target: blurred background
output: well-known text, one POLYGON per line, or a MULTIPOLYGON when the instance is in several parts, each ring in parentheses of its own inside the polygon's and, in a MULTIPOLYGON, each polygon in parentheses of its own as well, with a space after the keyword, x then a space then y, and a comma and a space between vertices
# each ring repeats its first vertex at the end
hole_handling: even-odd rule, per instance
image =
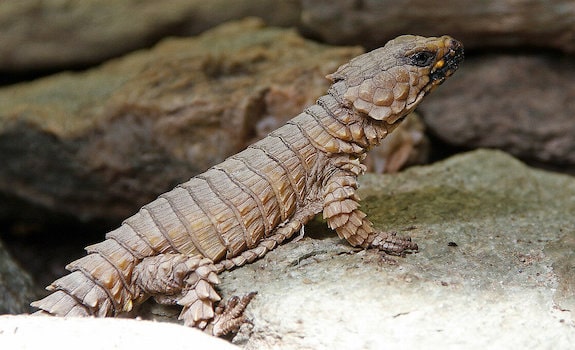
POLYGON ((63 273, 65 263, 82 255, 84 245, 102 240, 104 234, 153 198, 240 150, 301 112, 329 87, 325 76, 356 55, 380 46, 400 34, 416 34, 428 36, 448 34, 463 42, 467 57, 457 73, 431 95, 405 123, 368 158, 369 171, 392 173, 411 165, 431 163, 476 148, 498 148, 538 168, 569 174, 575 173, 575 63, 575 3, 571 0, 460 0, 456 1, 414 0, 246 0, 226 1, 164 0, 22 0, 0 2, 0 291, 3 296, 0 313, 28 312, 28 304, 44 286, 63 273))

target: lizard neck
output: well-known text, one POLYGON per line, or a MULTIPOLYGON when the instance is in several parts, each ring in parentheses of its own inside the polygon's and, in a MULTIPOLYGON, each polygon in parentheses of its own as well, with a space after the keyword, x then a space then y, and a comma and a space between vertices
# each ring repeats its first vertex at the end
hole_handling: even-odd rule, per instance
POLYGON ((327 94, 319 98, 316 103, 305 110, 304 114, 311 116, 320 128, 311 128, 305 131, 315 147, 331 156, 348 154, 357 158, 363 159, 367 151, 378 144, 394 129, 396 125, 390 125, 383 121, 374 120, 368 116, 349 107, 343 99, 343 90, 347 89, 342 81, 332 85, 327 94))

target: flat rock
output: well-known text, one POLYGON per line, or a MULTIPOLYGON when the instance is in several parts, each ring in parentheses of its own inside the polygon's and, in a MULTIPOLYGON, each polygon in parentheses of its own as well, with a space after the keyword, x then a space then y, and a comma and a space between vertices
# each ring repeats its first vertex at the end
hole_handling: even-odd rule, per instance
MULTIPOLYGON (((324 76, 363 51, 357 47, 328 47, 302 38, 295 31, 265 26, 260 20, 249 19, 221 26, 195 38, 165 40, 153 49, 134 53, 82 73, 65 73, 0 89, 0 158, 4 161, 0 171, 0 220, 42 222, 42 217, 72 219, 88 222, 99 220, 116 224, 161 193, 216 164, 267 134, 301 112, 327 90, 329 83, 324 76)), ((383 172, 396 171, 407 163, 418 163, 426 159, 427 145, 422 122, 414 115, 386 140, 386 145, 375 152, 370 162, 372 169, 383 172)))
POLYGON ((362 52, 360 48, 337 48, 320 45, 304 39, 291 30, 267 27, 259 20, 249 19, 219 27, 196 38, 173 39, 165 40, 152 49, 134 53, 85 72, 59 74, 28 83, 0 88, 0 218, 18 219, 33 212, 37 220, 43 212, 64 214, 85 221, 102 219, 117 223, 160 194, 242 149, 267 130, 298 114, 328 89, 329 82, 324 77, 343 63, 362 52))
POLYGON ((370 0, 360 1, 338 0, 303 0, 302 5, 302 26, 305 31, 325 42, 339 44, 361 44, 367 47, 377 47, 394 37, 401 34, 437 35, 450 34, 463 42, 467 48, 519 47, 524 46, 553 48, 571 52, 575 51, 574 39, 575 33, 575 9, 571 0, 532 1, 528 0, 450 0, 443 1, 411 0, 398 1, 388 0, 370 0))
POLYGON ((28 312, 30 309, 29 304, 31 299, 35 297, 34 291, 34 287, 32 280, 26 271, 23 270, 13 259, 0 240, 0 314, 15 314, 28 312))
POLYGON ((262 17, 269 25, 296 27, 309 36, 330 43, 352 45, 360 44, 370 48, 380 46, 397 35, 409 33, 425 35, 452 34, 464 42, 467 48, 515 47, 524 46, 554 48, 574 53, 575 9, 570 0, 533 1, 529 0, 444 1, 408 0, 401 1, 379 0, 354 1, 344 0, 234 0, 165 0, 161 2, 150 0, 95 0, 73 1, 49 0, 0 1, 0 71, 29 71, 91 65, 152 45, 164 37, 195 35, 223 22, 250 16, 262 17))
POLYGON ((252 327, 246 326, 234 341, 247 349, 328 349, 437 348, 458 349, 515 348, 530 349, 545 348, 568 349, 575 341, 575 282, 572 271, 575 266, 575 227, 572 214, 575 210, 575 181, 572 177, 530 168, 503 152, 479 150, 450 158, 430 166, 415 167, 396 175, 368 175, 361 178, 363 207, 378 227, 412 237, 419 245, 419 253, 395 258, 397 265, 386 263, 376 251, 356 251, 316 222, 306 228, 307 238, 280 246, 257 262, 223 274, 222 290, 225 297, 258 291, 247 312, 253 323, 252 327))
POLYGON ((0 348, 5 349, 12 349, 16 350, 50 348, 55 346, 59 349, 79 349, 83 348, 96 349, 156 349, 160 348, 173 349, 187 349, 191 348, 222 350, 231 350, 239 348, 223 340, 208 335, 198 330, 171 324, 137 320, 107 318, 103 319, 89 318, 64 318, 21 315, 16 316, 6 315, 0 317, 0 348))
POLYGON ((299 17, 299 6, 297 2, 287 0, 237 0, 232 2, 221 0, 204 1, 200 0, 165 0, 160 2, 152 0, 95 0, 73 1, 49 0, 40 1, 32 0, 0 1, 0 71, 18 71, 63 68, 95 64, 140 48, 148 47, 165 37, 197 34, 227 20, 238 19, 248 16, 259 16, 272 25, 294 25, 299 17))
POLYGON ((572 83, 575 79, 575 65, 571 59, 541 55, 489 55, 465 61, 464 65, 450 81, 432 94, 420 107, 424 120, 431 132, 449 144, 469 148, 485 147, 501 149, 524 160, 565 171, 575 171, 575 103, 575 87, 572 83))

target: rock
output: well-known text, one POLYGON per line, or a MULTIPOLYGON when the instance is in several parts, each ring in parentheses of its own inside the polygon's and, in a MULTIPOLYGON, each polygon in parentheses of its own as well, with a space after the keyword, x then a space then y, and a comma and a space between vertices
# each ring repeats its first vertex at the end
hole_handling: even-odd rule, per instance
MULTIPOLYGON (((0 240, 0 314, 16 314, 30 311, 29 302, 35 297, 32 280, 24 270, 17 265, 0 240)), ((0 333, 1 338, 1 330, 0 333)))
POLYGON ((60 349, 79 349, 88 347, 92 349, 155 349, 159 348, 174 349, 185 349, 189 348, 223 350, 231 350, 239 348, 223 340, 208 335, 198 330, 170 324, 126 319, 100 318, 67 318, 18 315, 20 316, 0 316, 0 346, 4 349, 35 349, 56 347, 60 349))
POLYGON ((488 48, 496 46, 509 47, 528 46, 560 49, 569 52, 575 52, 575 8, 570 0, 537 1, 525 0, 494 0, 476 1, 472 0, 434 1, 425 0, 383 1, 369 0, 363 1, 333 0, 302 0, 302 26, 304 31, 323 41, 334 44, 360 44, 370 48, 380 46, 388 40, 400 34, 440 35, 449 34, 462 41, 467 48, 488 48))
POLYGON ((407 116, 405 120, 396 128, 394 132, 388 135, 379 146, 373 148, 368 154, 364 162, 366 164, 368 172, 377 173, 395 173, 404 168, 410 166, 428 163, 431 145, 428 138, 425 133, 426 127, 418 114, 414 112, 407 116))
MULTIPOLYGON (((329 82, 323 77, 362 51, 358 48, 333 48, 306 41, 291 30, 264 27, 261 21, 251 19, 222 26, 194 39, 173 39, 164 41, 152 50, 135 53, 82 73, 64 73, 31 82, 0 89, 0 157, 5 165, 0 168, 0 217, 17 220, 33 213, 38 217, 52 217, 56 214, 85 221, 103 220, 115 224, 158 195, 239 151, 298 114, 328 89, 329 82)), ((396 171, 406 163, 421 162, 427 150, 421 122, 411 118, 388 142, 371 162, 376 170, 396 171)))
POLYGON ((505 47, 528 46, 554 48, 574 53, 575 11, 570 0, 536 1, 487 0, 479 2, 471 0, 457 1, 428 1, 424 0, 384 1, 315 0, 310 1, 274 0, 210 0, 123 1, 105 0, 66 1, 56 0, 0 1, 0 71, 28 71, 92 65, 137 49, 148 47, 165 37, 195 35, 223 22, 248 16, 259 16, 271 25, 295 27, 310 36, 329 43, 361 45, 373 48, 400 34, 412 33, 426 35, 451 34, 464 42, 467 48, 500 46, 505 47))
POLYGON ((546 56, 524 55, 491 55, 466 61, 456 76, 430 96, 420 107, 421 112, 430 131, 449 144, 469 148, 485 147, 502 149, 524 160, 554 167, 564 171, 575 171, 575 105, 569 101, 575 101, 575 88, 572 83, 575 78, 575 65, 568 59, 546 56))
MULTIPOLYGON (((159 194, 244 148, 256 134, 256 124, 267 118, 287 119, 296 115, 327 90, 328 81, 323 77, 362 51, 358 48, 331 48, 304 40, 293 31, 264 27, 261 21, 251 19, 222 26, 194 39, 173 39, 164 41, 151 50, 134 53, 83 73, 64 73, 31 82, 0 89, 0 155, 3 165, 0 169, 0 198, 15 198, 51 212, 62 213, 85 220, 105 219, 116 223, 159 194)), ((8 201, 0 205, 10 208, 12 203, 8 201)), ((10 210, 0 209, 0 214, 10 210)))
POLYGON ((201 0, 168 0, 160 2, 151 0, 139 1, 97 0, 74 1, 48 0, 41 1, 30 0, 0 2, 0 71, 14 71, 50 69, 99 63, 105 60, 140 48, 147 47, 167 36, 196 34, 224 21, 249 16, 260 16, 273 25, 295 25, 299 16, 299 6, 297 2, 286 0, 254 0, 233 1, 213 0, 208 2, 201 0))
POLYGON ((368 175, 361 178, 363 207, 378 227, 412 237, 420 246, 418 253, 396 258, 396 265, 386 263, 376 251, 356 251, 316 222, 306 228, 306 238, 280 246, 258 261, 222 275, 223 297, 259 291, 247 310, 254 327, 246 326, 234 341, 247 349, 311 349, 450 348, 480 349, 489 348, 569 348, 575 341, 575 283, 573 279, 575 232, 572 214, 575 210, 575 181, 573 177, 532 169, 500 151, 479 150, 450 158, 430 166, 411 168, 397 175, 368 175))

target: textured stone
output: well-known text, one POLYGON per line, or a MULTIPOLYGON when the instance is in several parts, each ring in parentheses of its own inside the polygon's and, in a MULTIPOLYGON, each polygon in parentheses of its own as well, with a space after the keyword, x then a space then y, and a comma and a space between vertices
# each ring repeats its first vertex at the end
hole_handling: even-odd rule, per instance
POLYGON ((345 0, 315 0, 311 1, 275 0, 166 0, 161 2, 150 0, 93 0, 73 1, 51 0, 0 1, 0 71, 51 69, 97 63, 139 48, 148 47, 164 37, 194 35, 229 20, 255 16, 263 18, 268 24, 295 27, 310 36, 329 43, 363 45, 369 48, 379 46, 397 35, 410 33, 424 35, 450 34, 463 41, 467 47, 524 46, 555 48, 574 53, 575 22, 575 8, 571 0, 490 0, 486 1, 372 0, 357 1, 345 0))
POLYGON ((419 244, 420 252, 396 259, 397 265, 386 264, 375 250, 357 252, 317 222, 305 228, 307 238, 280 246, 258 261, 222 275, 223 297, 259 291, 246 312, 253 322, 253 327, 246 326, 235 342, 247 349, 305 349, 458 348, 473 349, 496 348, 569 348, 575 341, 574 280, 575 256, 572 252, 575 235, 572 214, 575 210, 575 178, 532 169, 502 152, 481 150, 450 158, 430 166, 411 168, 397 175, 370 175, 360 178, 363 207, 378 227, 411 236, 419 244))
POLYGON ((485 147, 502 149, 522 159, 564 171, 575 171, 575 165, 575 95, 575 64, 570 60, 550 56, 520 55, 500 55, 480 57, 467 61, 455 77, 435 92, 419 107, 431 132, 449 144, 468 148, 485 147))
POLYGON ((234 1, 214 0, 210 1, 196 0, 165 0, 160 2, 152 0, 91 0, 73 1, 51 0, 0 1, 0 71, 51 69, 97 63, 139 48, 147 47, 166 36, 197 34, 226 20, 242 18, 246 16, 259 16, 274 25, 287 25, 296 23, 299 15, 299 6, 297 2, 286 0, 246 0, 234 1))
POLYGON ((164 41, 151 50, 134 53, 83 73, 64 73, 31 82, 0 89, 0 158, 4 161, 0 171, 0 214, 11 215, 12 220, 30 214, 25 204, 34 209, 35 215, 59 213, 86 220, 105 219, 118 222, 161 193, 242 149, 259 134, 258 129, 273 120, 286 120, 296 115, 327 89, 329 82, 323 77, 362 51, 358 48, 330 48, 304 40, 293 31, 275 28, 265 28, 260 20, 248 20, 222 26, 194 39, 174 39, 164 41), (17 202, 19 210, 12 210, 17 202))
POLYGON ((303 0, 302 5, 302 27, 311 35, 329 43, 344 44, 361 44, 367 47, 377 47, 399 34, 437 35, 448 34, 463 42, 466 48, 502 46, 502 47, 521 46, 556 48, 571 52, 575 52, 575 4, 570 0, 486 0, 482 1, 470 0, 436 1, 422 0, 366 0, 362 1, 342 0, 303 0))
POLYGON ((0 240, 0 314, 11 314, 24 313, 30 311, 29 303, 31 299, 35 297, 32 281, 30 277, 13 259, 0 240))
MULTIPOLYGON (((18 220, 24 217, 62 215, 86 221, 101 219, 118 222, 161 193, 241 150, 299 113, 327 90, 329 82, 323 77, 362 51, 358 48, 332 48, 306 41, 291 30, 264 27, 258 19, 221 26, 196 38, 166 40, 152 50, 135 53, 83 73, 64 73, 31 82, 0 89, 0 155, 5 163, 0 169, 0 219, 18 220)), ((407 163, 424 161, 427 148, 422 125, 415 116, 390 138, 370 162, 377 171, 396 171, 407 163)))
POLYGON ((368 154, 364 162, 367 166, 368 172, 377 173, 394 173, 408 166, 423 164, 427 163, 429 159, 430 148, 431 148, 429 140, 425 133, 426 128, 418 113, 414 112, 407 116, 405 120, 393 132, 387 136, 379 146, 373 148, 368 154))

